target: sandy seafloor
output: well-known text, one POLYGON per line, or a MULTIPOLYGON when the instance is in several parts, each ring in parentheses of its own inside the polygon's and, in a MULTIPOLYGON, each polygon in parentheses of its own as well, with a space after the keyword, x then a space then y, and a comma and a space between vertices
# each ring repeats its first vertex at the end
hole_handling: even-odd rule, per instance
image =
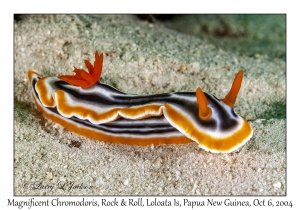
POLYGON ((124 15, 77 16, 73 15, 28 15, 23 20, 15 22, 14 69, 14 195, 21 195, 286 195, 286 116, 285 112, 286 100, 286 65, 284 59, 272 59, 258 52, 252 56, 219 47, 208 40, 169 29, 161 22, 150 23, 139 19, 135 16, 124 15), (83 58, 93 61, 95 50, 106 53, 101 81, 111 85, 124 92, 136 94, 147 94, 180 91, 194 91, 199 87, 221 99, 225 96, 231 86, 232 80, 239 69, 244 69, 244 80, 235 107, 235 112, 249 121, 254 131, 254 136, 248 143, 235 152, 227 154, 214 154, 199 148, 195 142, 185 145, 167 145, 143 147, 112 144, 89 139, 70 132, 56 124, 47 120, 35 107, 27 77, 27 69, 33 69, 44 75, 53 75, 70 74, 74 66, 84 68, 83 58), (71 183, 86 187, 69 190, 71 183), (80 148, 72 147, 72 142, 80 142, 80 148), (63 183, 67 184, 63 189, 58 186, 63 183), (45 186, 54 186, 51 190, 45 186))

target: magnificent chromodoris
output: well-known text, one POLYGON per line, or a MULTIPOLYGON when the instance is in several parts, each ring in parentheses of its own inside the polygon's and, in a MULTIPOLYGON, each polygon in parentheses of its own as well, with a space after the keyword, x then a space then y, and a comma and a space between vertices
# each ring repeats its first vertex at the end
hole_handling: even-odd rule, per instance
POLYGON ((43 77, 33 70, 28 70, 28 77, 32 87, 32 94, 38 109, 43 113, 45 117, 61 125, 71 131, 87 137, 107 142, 136 145, 182 144, 194 141, 198 143, 199 147, 215 153, 229 153, 244 145, 252 136, 253 132, 249 123, 244 119, 236 114, 233 109, 243 79, 243 70, 239 71, 234 80, 231 89, 224 99, 220 100, 210 93, 205 93, 199 88, 194 92, 180 92, 149 95, 136 95, 124 93, 99 81, 102 72, 103 54, 99 55, 96 50, 94 66, 88 60, 84 61, 89 72, 75 68, 75 75, 63 76, 53 76, 43 77))

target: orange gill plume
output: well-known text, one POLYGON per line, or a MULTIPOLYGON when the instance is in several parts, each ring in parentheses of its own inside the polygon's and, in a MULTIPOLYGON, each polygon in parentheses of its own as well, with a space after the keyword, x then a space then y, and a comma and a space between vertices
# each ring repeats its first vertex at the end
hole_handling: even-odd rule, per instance
POLYGON ((77 69, 75 66, 74 69, 75 75, 66 75, 58 76, 58 78, 72 85, 77 86, 84 88, 88 88, 94 85, 100 78, 102 72, 103 58, 103 53, 99 55, 97 50, 95 53, 95 57, 94 66, 87 60, 84 61, 86 66, 88 70, 88 72, 82 69, 77 69))

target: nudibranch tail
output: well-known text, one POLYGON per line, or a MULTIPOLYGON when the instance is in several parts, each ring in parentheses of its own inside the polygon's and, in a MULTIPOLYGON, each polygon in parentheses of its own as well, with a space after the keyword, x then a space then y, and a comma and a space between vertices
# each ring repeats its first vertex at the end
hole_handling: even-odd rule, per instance
POLYGON ((66 75, 58 76, 58 78, 66 82, 71 85, 78 86, 84 88, 88 88, 92 86, 98 81, 99 81, 102 71, 103 59, 103 52, 99 57, 98 51, 95 52, 95 57, 94 66, 87 60, 84 61, 86 66, 88 70, 88 72, 82 69, 77 69, 75 66, 74 69, 75 75, 66 75))
POLYGON ((204 93, 199 87, 196 92, 181 92, 146 95, 141 96, 124 93, 99 81, 102 72, 103 54, 99 55, 96 50, 94 66, 88 60, 84 61, 88 71, 75 68, 75 75, 70 76, 51 76, 43 77, 33 70, 28 70, 28 77, 32 87, 32 94, 38 109, 43 113, 45 117, 61 125, 71 131, 87 137, 107 142, 144 146, 154 144, 184 144, 193 141, 206 151, 226 153, 234 151, 247 142, 252 136, 253 132, 249 123, 234 112, 233 107, 242 82, 243 70, 238 73, 227 96, 222 101, 209 93, 204 93))
POLYGON ((229 92, 223 100, 224 103, 231 107, 234 107, 235 102, 240 89, 243 77, 243 70, 240 70, 237 74, 232 84, 231 90, 229 92))
POLYGON ((212 112, 211 108, 207 106, 207 100, 205 95, 200 87, 198 87, 196 91, 196 94, 197 102, 199 106, 199 116, 202 120, 206 120, 209 119, 212 113, 212 112))

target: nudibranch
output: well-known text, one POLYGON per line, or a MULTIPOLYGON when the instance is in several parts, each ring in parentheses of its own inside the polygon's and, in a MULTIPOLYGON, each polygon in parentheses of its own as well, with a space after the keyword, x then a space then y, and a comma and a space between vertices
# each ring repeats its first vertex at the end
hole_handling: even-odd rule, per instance
POLYGON ((43 113, 45 117, 61 125, 71 131, 84 136, 102 141, 116 143, 136 145, 183 144, 194 141, 204 150, 216 153, 229 153, 244 145, 252 136, 253 132, 249 123, 244 119, 236 114, 233 109, 243 79, 243 70, 239 71, 234 80, 231 89, 224 99, 220 100, 210 93, 205 93, 199 88, 194 92, 180 92, 149 95, 136 95, 124 93, 99 81, 102 72, 103 54, 99 55, 96 50, 94 66, 88 60, 84 61, 89 72, 75 68, 75 75, 63 76, 50 76, 44 77, 32 70, 28 70, 28 77, 32 87, 32 93, 37 109, 43 113))

